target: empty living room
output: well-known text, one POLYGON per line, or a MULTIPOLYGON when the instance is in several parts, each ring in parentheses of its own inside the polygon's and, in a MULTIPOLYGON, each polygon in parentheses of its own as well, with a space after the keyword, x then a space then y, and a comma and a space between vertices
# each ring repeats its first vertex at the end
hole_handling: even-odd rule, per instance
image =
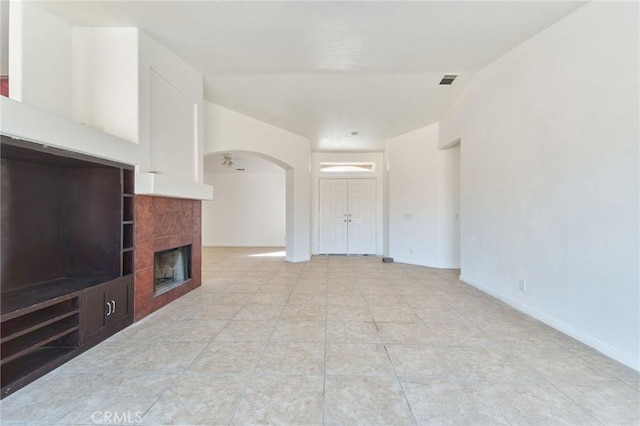
POLYGON ((358 1, 0 0, 0 423, 4 425, 146 424, 151 425, 640 425, 640 4, 636 1, 358 1))

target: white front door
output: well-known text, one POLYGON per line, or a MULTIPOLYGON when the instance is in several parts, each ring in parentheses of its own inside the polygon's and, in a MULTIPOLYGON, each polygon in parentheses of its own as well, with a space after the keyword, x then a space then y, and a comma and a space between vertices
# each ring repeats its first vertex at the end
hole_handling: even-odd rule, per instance
POLYGON ((348 243, 348 254, 376 254, 376 183, 375 179, 350 179, 348 182, 348 235, 347 239, 348 243))
POLYGON ((319 216, 319 253, 326 254, 376 254, 376 179, 320 179, 319 216))
POLYGON ((348 182, 344 179, 320 179, 320 186, 319 209, 319 248, 321 253, 326 254, 343 254, 347 253, 347 223, 348 182))

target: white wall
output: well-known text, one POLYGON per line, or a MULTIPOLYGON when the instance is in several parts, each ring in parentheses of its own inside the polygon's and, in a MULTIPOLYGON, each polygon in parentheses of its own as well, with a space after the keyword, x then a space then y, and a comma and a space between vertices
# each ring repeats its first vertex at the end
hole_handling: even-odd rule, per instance
POLYGON ((639 73, 638 4, 634 2, 595 2, 586 5, 519 46, 478 73, 441 124, 441 143, 445 144, 458 138, 462 139, 462 279, 498 297, 636 369, 640 361, 639 219, 639 73), (527 292, 519 292, 519 280, 527 280, 527 292))
POLYGON ((389 254, 397 262, 436 267, 438 263, 437 243, 438 239, 437 174, 438 123, 390 139, 387 146, 389 162, 389 254))
POLYGON ((191 100, 156 72, 152 69, 150 75, 151 112, 151 137, 150 168, 155 171, 190 180, 197 180, 195 161, 195 154, 198 144, 195 124, 198 119, 193 115, 197 110, 191 100))
POLYGON ((460 267, 460 182, 460 153, 461 149, 460 142, 445 149, 438 150, 437 155, 438 162, 437 199, 438 222, 437 227, 438 236, 437 253, 437 264, 439 268, 451 268, 456 269, 460 267))
POLYGON ((226 173, 205 173, 204 178, 205 183, 214 186, 216 193, 213 201, 203 201, 202 206, 203 246, 285 246, 285 239, 286 195, 285 191, 286 177, 284 170, 276 173, 252 173, 248 172, 226 173))
POLYGON ((0 76, 7 76, 9 72, 8 66, 9 56, 9 7, 10 3, 5 1, 6 2, 0 2, 0 76))
POLYGON ((204 139, 203 114, 203 75, 143 32, 140 32, 138 69, 139 77, 139 140, 145 153, 140 165, 140 171, 155 171, 190 182, 203 182, 203 143, 204 139))
POLYGON ((137 143, 139 138, 138 119, 138 28, 102 28, 74 27, 73 32, 73 89, 72 116, 73 120, 93 127, 121 138, 137 143))
POLYGON ((384 171, 384 153, 313 153, 311 157, 311 194, 312 204, 311 208, 312 214, 312 250, 313 254, 318 254, 319 234, 319 179, 334 178, 356 178, 371 178, 376 180, 376 254, 382 255, 384 251, 384 183, 383 179, 384 171), (374 162, 374 173, 321 173, 319 170, 321 162, 364 162, 374 162))
POLYGON ((439 132, 439 125, 436 123, 393 138, 388 141, 386 154, 389 178, 388 193, 389 249, 388 254, 398 262, 441 268, 459 268, 460 264, 460 144, 450 145, 446 149, 438 148, 439 132))
POLYGON ((12 1, 10 6, 9 37, 9 60, 10 92, 11 98, 63 117, 71 118, 71 105, 72 91, 71 84, 72 50, 71 45, 72 27, 59 19, 25 2, 12 1))
MULTIPOLYGON (((135 160, 141 172, 154 171, 175 179, 195 183, 202 183, 203 159, 202 145, 203 141, 203 75, 143 32, 135 28, 92 28, 78 27, 73 29, 73 39, 59 41, 73 46, 73 119, 124 139, 140 144, 139 155, 135 160)), ((24 39, 32 37, 30 32, 25 32, 24 39)), ((50 90, 43 88, 43 92, 50 94, 50 90)), ((179 186, 184 187, 185 183, 180 181, 179 186)))
POLYGON ((230 151, 247 151, 263 156, 277 163, 286 170, 286 260, 293 262, 310 260, 310 204, 311 200, 310 189, 310 144, 308 139, 260 121, 205 101, 205 136, 204 151, 205 155, 230 151))
POLYGON ((203 162, 203 77, 199 72, 144 33, 134 28, 75 28, 27 3, 12 2, 10 10, 10 73, 12 98, 24 103, 25 108, 10 104, 19 123, 8 123, 17 136, 96 156, 122 157, 113 149, 126 140, 137 147, 124 147, 124 162, 137 165, 136 193, 198 199, 212 199, 212 189, 202 184, 203 162), (71 123, 41 114, 42 111, 82 123, 115 137, 85 131, 71 123), (32 129, 24 127, 29 115, 33 117, 32 129), (55 133, 63 129, 72 132, 67 136, 55 133), (91 133, 95 139, 82 139, 91 133), (113 147, 104 146, 107 141, 114 143, 113 147), (43 124, 36 121, 36 117, 42 117, 43 124), (42 132, 46 128, 53 133, 42 132))

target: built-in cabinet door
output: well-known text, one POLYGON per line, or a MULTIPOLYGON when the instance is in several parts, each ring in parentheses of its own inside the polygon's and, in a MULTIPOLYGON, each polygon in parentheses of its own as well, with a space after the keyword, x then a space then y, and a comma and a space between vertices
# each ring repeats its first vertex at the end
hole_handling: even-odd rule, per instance
POLYGON ((109 299, 108 301, 111 305, 110 316, 109 314, 108 320, 114 328, 118 329, 121 328, 122 323, 132 318, 133 306, 133 287, 132 276, 127 276, 114 281, 109 286, 109 299))
POLYGON ((320 179, 319 210, 319 254, 376 254, 376 179, 320 179))
POLYGON ((133 322, 133 276, 126 276, 88 289, 82 292, 80 299, 80 317, 81 343, 101 340, 125 327, 133 322))
POLYGON ((100 285, 86 290, 82 292, 80 300, 80 336, 81 344, 98 339, 106 335, 108 326, 107 321, 107 308, 108 292, 106 286, 100 285))
POLYGON ((347 239, 348 243, 348 254, 376 254, 376 181, 373 179, 350 179, 348 182, 348 235, 347 239))
POLYGON ((327 254, 346 254, 348 248, 347 243, 348 219, 347 215, 348 189, 348 181, 345 179, 320 179, 320 186, 319 209, 319 247, 320 253, 327 254))

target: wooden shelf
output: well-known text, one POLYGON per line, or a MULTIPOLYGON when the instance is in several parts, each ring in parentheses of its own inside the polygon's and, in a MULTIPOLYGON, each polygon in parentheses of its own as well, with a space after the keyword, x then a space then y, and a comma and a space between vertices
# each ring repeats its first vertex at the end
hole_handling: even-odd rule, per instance
POLYGON ((134 229, 134 219, 135 215, 134 208, 134 200, 135 174, 134 170, 128 169, 122 169, 122 213, 121 234, 122 238, 121 259, 121 276, 128 276, 133 274, 134 250, 134 242, 135 238, 134 229))
POLYGON ((135 174, 134 170, 130 169, 122 169, 122 194, 134 194, 134 182, 135 174))
POLYGON ((2 314, 1 318, 3 322, 18 316, 22 316, 27 313, 73 298, 78 292, 90 287, 109 281, 116 277, 64 277, 58 279, 37 284, 7 292, 1 293, 1 306, 2 314))
POLYGON ((124 250, 123 249, 122 258, 122 276, 127 276, 133 274, 133 265, 134 257, 133 248, 129 248, 124 250))
POLYGON ((0 365, 3 365, 20 357, 27 354, 32 351, 79 329, 78 322, 72 323, 68 323, 63 320, 57 323, 51 324, 47 328, 42 328, 12 340, 6 343, 2 344, 2 359, 0 365))
POLYGON ((132 196, 128 196, 127 194, 123 194, 122 203, 122 218, 123 222, 128 222, 133 223, 134 217, 134 200, 132 196))
POLYGON ((43 346, 24 356, 16 360, 4 364, 1 369, 2 397, 18 389, 31 381, 64 362, 78 352, 78 348, 67 346, 43 346), (25 382, 25 378, 31 378, 25 382))
POLYGON ((133 247, 134 236, 133 231, 133 223, 129 223, 131 224, 123 224, 122 234, 122 247, 125 248, 133 247))
POLYGON ((68 303, 67 306, 55 305, 48 307, 2 323, 1 327, 2 337, 0 341, 2 344, 43 327, 69 317, 80 312, 77 304, 68 303))

